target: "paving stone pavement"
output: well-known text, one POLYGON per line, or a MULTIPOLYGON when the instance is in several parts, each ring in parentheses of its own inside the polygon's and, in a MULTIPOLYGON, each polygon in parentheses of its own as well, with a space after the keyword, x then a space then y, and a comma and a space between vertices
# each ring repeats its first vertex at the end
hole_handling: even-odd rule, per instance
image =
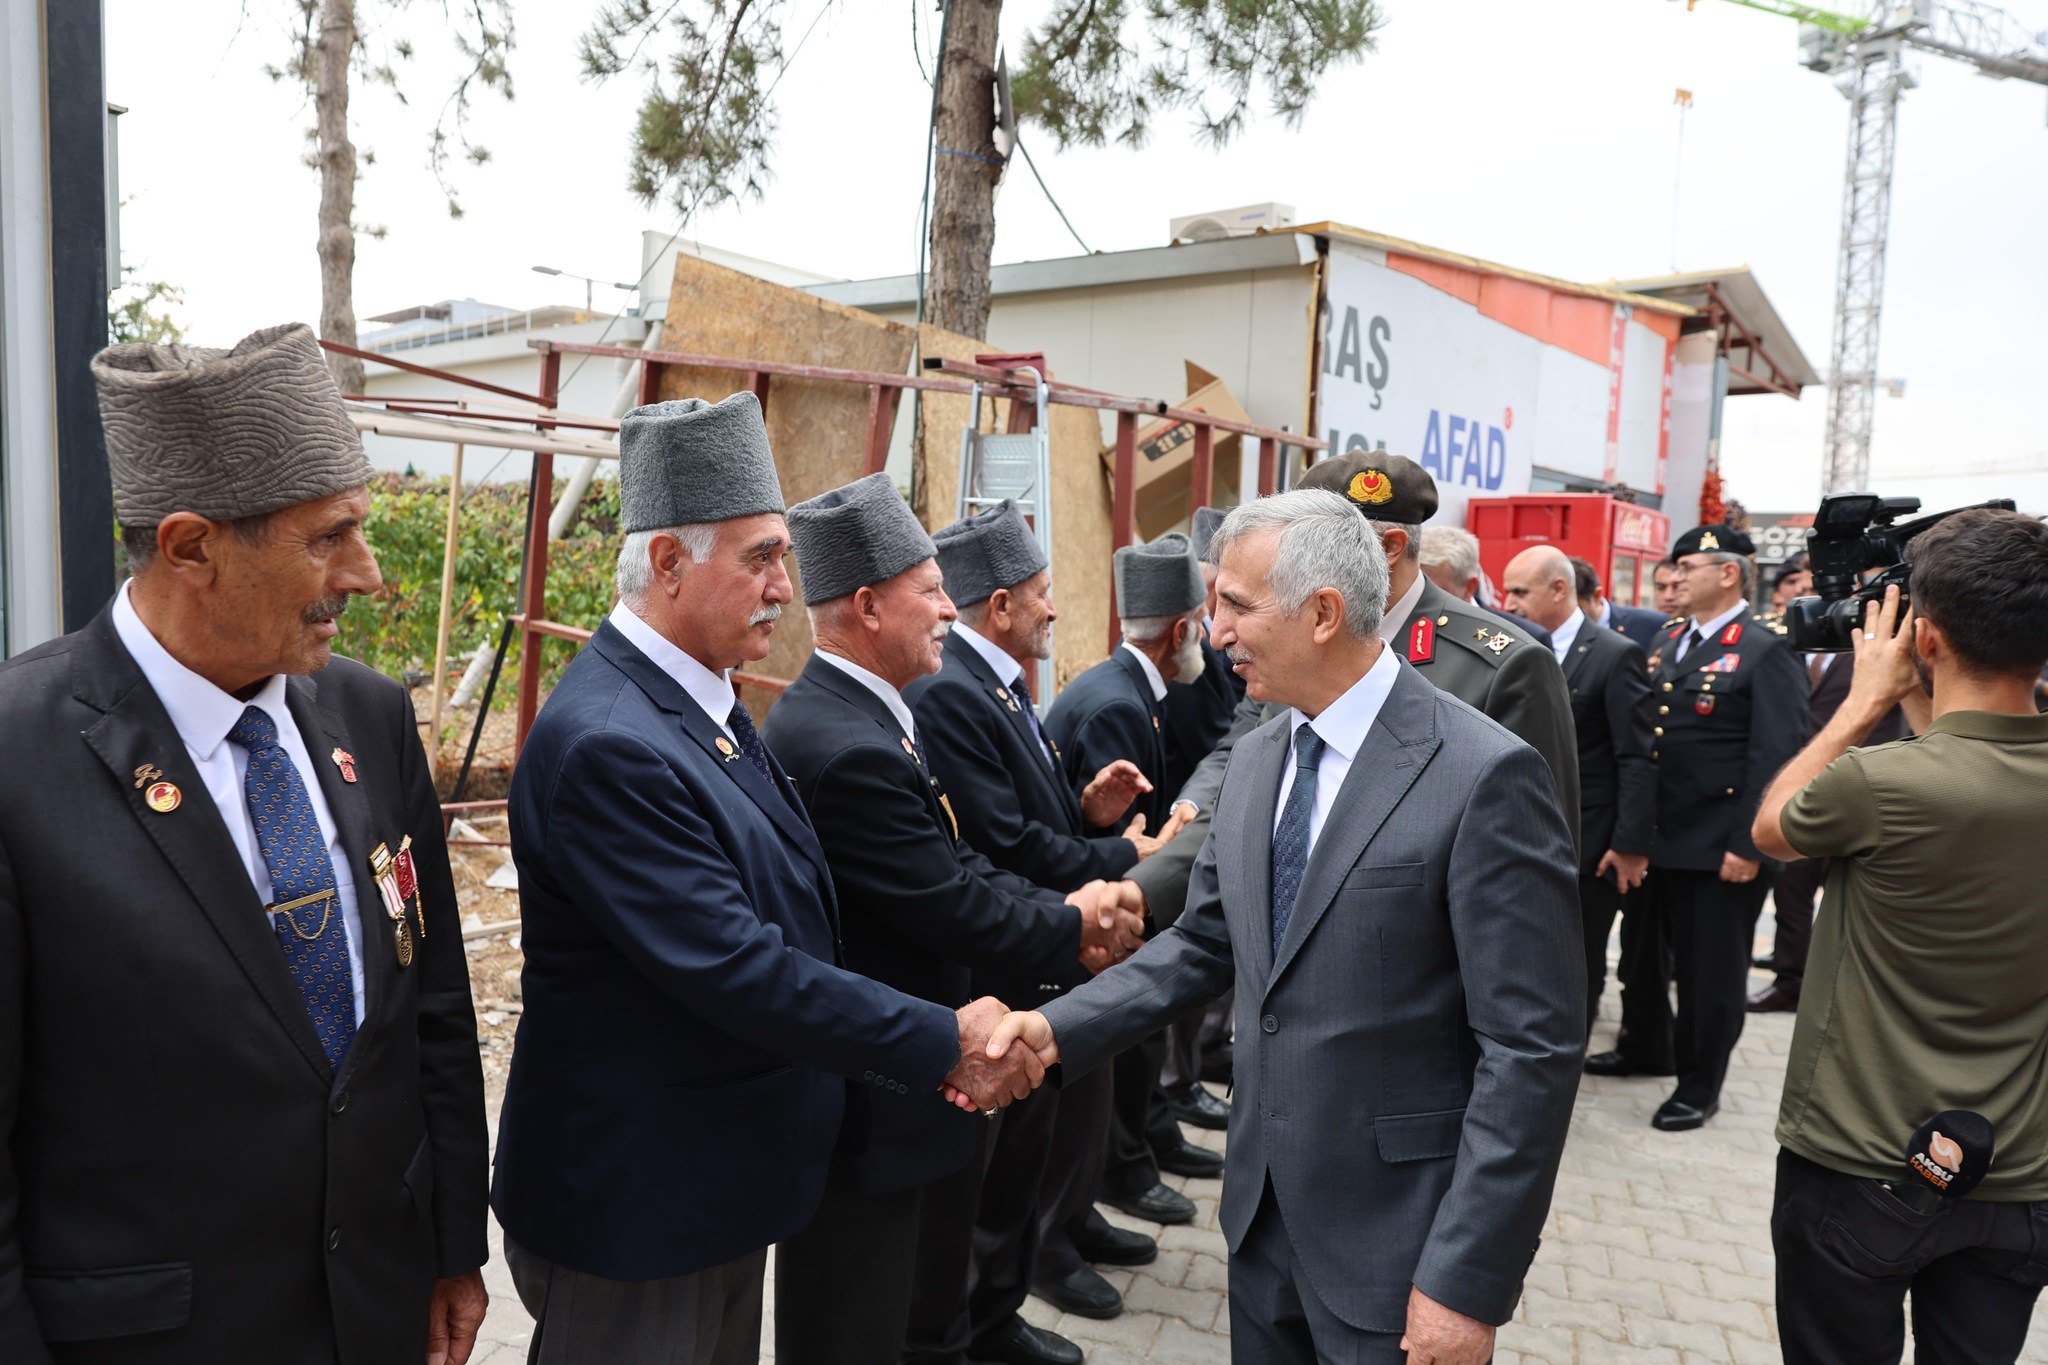
MULTIPOLYGON (((1499 1334, 1497 1365, 1762 1365, 1780 1360, 1774 1317, 1773 1259, 1768 1224, 1776 1146, 1771 1137, 1793 1021, 1790 1015, 1751 1016, 1730 1068, 1720 1114, 1703 1129, 1685 1134, 1656 1134, 1648 1120, 1669 1086, 1662 1080, 1584 1078, 1543 1239, 1516 1316, 1499 1334)), ((1162 1229, 1110 1212, 1112 1222, 1159 1235, 1161 1254, 1154 1266, 1105 1273, 1127 1298, 1127 1312, 1108 1323, 1076 1318, 1033 1298, 1024 1316, 1081 1344, 1091 1365, 1227 1365, 1226 1248, 1216 1225, 1219 1182, 1167 1178, 1198 1206, 1192 1226, 1162 1229)), ((495 1223, 487 1277, 493 1302, 474 1365, 520 1365, 532 1327, 505 1272, 495 1223)), ((2048 1365, 2048 1313, 2038 1311, 2021 1365, 2048 1365)), ((1592 1047, 1611 1047, 1617 1018, 1610 988, 1592 1047)), ((772 1260, 762 1361, 773 1361, 772 1260)), ((1193 1139, 1220 1151, 1222 1134, 1187 1130, 1193 1139)))

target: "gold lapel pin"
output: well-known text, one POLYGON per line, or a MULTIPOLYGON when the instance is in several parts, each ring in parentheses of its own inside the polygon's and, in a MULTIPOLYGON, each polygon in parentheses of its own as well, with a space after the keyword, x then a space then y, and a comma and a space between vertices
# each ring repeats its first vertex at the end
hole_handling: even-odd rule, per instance
POLYGON ((150 763, 146 763, 134 769, 134 785, 136 789, 141 790, 153 782, 161 780, 164 775, 161 769, 150 763))
POLYGON ((157 781, 147 789, 145 796, 146 803, 151 810, 157 813, 169 813, 175 811, 181 803, 182 795, 179 787, 169 781, 157 781))

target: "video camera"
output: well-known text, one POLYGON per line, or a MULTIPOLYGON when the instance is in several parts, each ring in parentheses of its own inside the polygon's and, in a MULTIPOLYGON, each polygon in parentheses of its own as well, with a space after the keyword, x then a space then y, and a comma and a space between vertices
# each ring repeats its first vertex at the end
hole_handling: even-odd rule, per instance
POLYGON ((1867 491, 1826 495, 1815 516, 1806 547, 1816 595, 1796 598, 1786 606, 1786 619, 1791 647, 1804 653, 1838 653, 1852 650, 1870 601, 1882 601, 1888 587, 1898 585, 1902 604, 1907 600, 1909 567, 1905 562, 1905 547, 1914 537, 1958 512, 1980 508, 2013 511, 2016 503, 2009 499, 1992 500, 1895 524, 1895 518, 1917 512, 1922 504, 1914 497, 1884 497, 1867 491), (1869 570, 1882 570, 1866 582, 1862 577, 1869 570))

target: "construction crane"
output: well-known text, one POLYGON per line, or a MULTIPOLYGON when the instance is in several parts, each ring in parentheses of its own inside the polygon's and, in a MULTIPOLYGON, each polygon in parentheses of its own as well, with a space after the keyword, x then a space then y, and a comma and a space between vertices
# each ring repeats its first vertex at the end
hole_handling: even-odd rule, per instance
POLYGON ((1874 397, 1879 386, 1877 358, 1899 98, 1917 84, 1903 62, 1908 49, 1970 63, 1983 75, 2048 85, 2048 34, 2032 34, 2005 12, 1976 0, 1864 0, 1857 13, 1842 13, 1791 0, 1728 0, 1745 7, 1799 21, 1801 64, 1831 77, 1851 107, 1839 252, 1823 491, 1836 492, 1868 487, 1874 397))

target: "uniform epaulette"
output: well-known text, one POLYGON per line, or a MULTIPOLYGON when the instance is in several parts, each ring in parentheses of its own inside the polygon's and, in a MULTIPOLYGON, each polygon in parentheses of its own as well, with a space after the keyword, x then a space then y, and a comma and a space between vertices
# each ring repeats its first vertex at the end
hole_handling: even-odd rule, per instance
POLYGON ((1688 618, 1680 617, 1674 617, 1666 620, 1658 629, 1663 630, 1671 629, 1683 625, 1688 618))
POLYGON ((1472 653, 1497 666, 1519 646, 1528 642, 1493 624, 1489 615, 1468 607, 1465 611, 1441 612, 1431 619, 1436 625, 1438 638, 1457 641, 1472 653))

